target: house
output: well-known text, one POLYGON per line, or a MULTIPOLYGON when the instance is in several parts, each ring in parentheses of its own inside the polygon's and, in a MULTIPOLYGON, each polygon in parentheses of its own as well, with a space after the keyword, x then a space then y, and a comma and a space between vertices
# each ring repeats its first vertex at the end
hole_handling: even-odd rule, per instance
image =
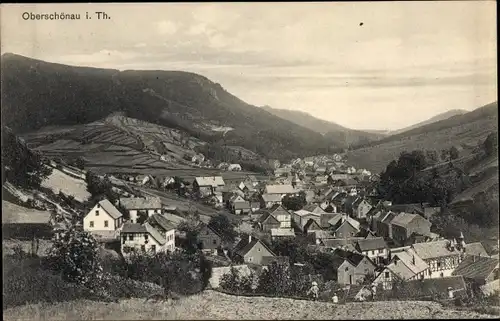
POLYGON ((481 256, 485 257, 489 255, 488 254, 481 242, 478 242, 466 244, 463 241, 463 234, 461 234, 461 238, 460 236, 457 241, 461 241, 461 239, 464 245, 465 249, 465 255, 481 256))
POLYGON ((261 208, 270 208, 275 205, 281 205, 282 203, 282 196, 279 194, 262 194, 261 197, 261 208))
POLYGON ((99 235, 105 237, 105 239, 108 235, 112 238, 114 238, 118 235, 109 233, 118 230, 122 226, 123 222, 123 215, 109 200, 105 199, 98 202, 85 216, 83 220, 83 224, 84 230, 89 232, 95 235, 99 235))
POLYGON ((312 213, 320 214, 324 214, 326 213, 319 205, 313 204, 309 204, 303 207, 305 208, 301 209, 312 213))
POLYGON ((461 276, 465 279, 470 279, 474 281, 479 285, 484 285, 499 279, 499 260, 494 258, 481 256, 467 255, 462 261, 455 269, 452 273, 453 276, 461 276))
POLYGON ((375 275, 376 266, 368 257, 355 252, 337 249, 332 253, 335 258, 332 268, 337 273, 337 283, 343 285, 349 285, 361 283, 367 275, 375 275))
POLYGON ((154 253, 162 251, 175 251, 175 238, 170 234, 171 239, 164 238, 160 232, 154 228, 148 223, 140 224, 127 222, 123 226, 120 234, 121 240, 121 250, 124 255, 138 251, 154 253))
POLYGON ((382 220, 386 214, 386 212, 380 209, 372 208, 367 214, 367 220, 369 223, 370 229, 378 234, 378 225, 382 220))
POLYGON ((192 184, 193 188, 193 192, 201 198, 211 195, 218 191, 222 191, 222 189, 225 185, 224 179, 220 176, 214 176, 212 177, 196 177, 192 184))
POLYGON ((411 246, 417 255, 423 259, 430 267, 430 278, 435 278, 451 276, 452 273, 462 260, 465 255, 465 248, 462 248, 460 244, 456 244, 454 240, 440 240, 431 242, 417 243, 411 246))
POLYGON ((261 205, 260 201, 250 201, 250 206, 252 214, 253 213, 259 210, 261 205))
POLYGON ((430 298, 433 297, 448 299, 451 291, 454 298, 460 298, 464 299, 468 297, 467 290, 467 286, 465 280, 460 276, 450 276, 452 277, 447 277, 436 279, 411 280, 405 283, 404 290, 408 295, 408 299, 420 299, 424 297, 430 298))
POLYGON ((215 193, 215 194, 207 198, 206 201, 208 204, 213 206, 216 208, 221 208, 224 206, 223 197, 222 193, 218 192, 215 193))
POLYGON ((309 218, 315 220, 318 224, 322 223, 320 221, 321 214, 315 213, 310 212, 305 210, 301 210, 293 212, 292 219, 294 223, 297 228, 304 232, 304 228, 305 224, 309 221, 309 218))
POLYGON ((345 214, 337 213, 338 214, 327 222, 331 225, 330 229, 335 237, 340 238, 347 238, 352 237, 358 234, 361 230, 359 222, 350 217, 345 214))
POLYGON ((426 219, 418 214, 400 213, 391 221, 392 229, 392 239, 400 244, 404 244, 405 242, 413 233, 417 233, 424 236, 430 234, 430 228, 432 224, 426 219))
POLYGON ((175 234, 176 236, 175 224, 173 223, 169 220, 162 214, 154 214, 150 217, 149 217, 147 222, 155 229, 161 233, 163 237, 167 240, 169 240, 173 239, 175 245, 175 234))
MULTIPOLYGON (((331 232, 327 230, 317 230, 311 233, 313 236, 315 244, 319 245, 322 244, 321 242, 325 240, 335 239, 335 238, 331 232)), ((325 245, 323 242, 323 247, 325 245)))
POLYGON ((266 233, 271 231, 271 229, 276 229, 280 228, 281 224, 275 217, 268 212, 266 212, 257 219, 255 224, 257 228, 261 231, 266 233))
POLYGON ((162 206, 160 198, 156 197, 148 197, 146 198, 120 198, 119 203, 124 209, 128 211, 131 223, 141 223, 141 218, 144 220, 154 214, 158 214, 162 213, 162 206))
POLYGON ((363 198, 359 198, 352 203, 351 212, 354 217, 359 220, 360 219, 365 219, 367 214, 373 206, 365 199, 363 198))
POLYGON ((366 238, 362 240, 357 241, 355 246, 358 251, 364 255, 368 256, 375 264, 382 264, 388 259, 389 255, 389 248, 385 242, 383 237, 378 237, 376 238, 366 238))
POLYGON ((377 234, 387 239, 392 239, 393 235, 392 230, 392 221, 397 215, 396 213, 389 211, 383 217, 380 221, 377 221, 377 234))
POLYGON ((393 249, 391 252, 393 256, 388 265, 381 271, 377 275, 374 281, 375 284, 381 284, 383 289, 386 290, 392 289, 393 282, 398 281, 420 280, 429 277, 429 271, 430 273, 429 265, 423 260, 410 248, 406 247, 407 248, 393 249))
POLYGON ((202 224, 200 230, 198 234, 198 239, 199 245, 203 252, 216 253, 218 248, 222 247, 224 242, 223 243, 223 238, 220 232, 219 232, 211 226, 207 224, 202 224))
POLYGON ((297 190, 290 184, 283 184, 279 185, 266 185, 265 190, 265 194, 270 194, 279 195, 282 197, 286 195, 292 194, 296 194, 297 190))
POLYGON ((317 221, 318 220, 310 219, 309 219, 304 226, 303 230, 305 234, 313 233, 318 231, 322 231, 322 229, 317 221))
POLYGON ((291 228, 292 226, 292 216, 289 211, 286 210, 282 205, 276 204, 269 209, 269 213, 275 217, 280 223, 280 227, 283 228, 291 228))
POLYGON ((238 243, 233 250, 233 256, 235 261, 240 261, 247 263, 262 265, 264 259, 262 258, 271 256, 272 257, 276 256, 263 242, 256 238, 249 235, 247 237, 243 237, 238 243))
POLYGON ((231 209, 234 214, 246 214, 250 212, 251 210, 250 202, 247 201, 240 196, 239 195, 237 196, 233 196, 233 197, 230 201, 230 205, 231 209))
POLYGON ((348 250, 353 252, 357 252, 355 245, 357 241, 362 239, 364 238, 358 237, 353 237, 349 238, 342 238, 344 239, 336 238, 333 239, 329 238, 325 238, 320 241, 318 245, 321 247, 323 247, 328 251, 332 251, 338 249, 348 250))
POLYGON ((241 171, 242 169, 241 165, 239 164, 230 164, 227 169, 229 171, 241 171))
POLYGON ((279 239, 284 239, 288 238, 288 239, 296 237, 294 232, 293 229, 289 228, 273 228, 270 230, 272 242, 273 241, 275 241, 279 239))
POLYGON ((332 225, 328 222, 332 219, 335 218, 339 218, 339 213, 325 213, 320 215, 320 227, 323 229, 327 229, 332 225))

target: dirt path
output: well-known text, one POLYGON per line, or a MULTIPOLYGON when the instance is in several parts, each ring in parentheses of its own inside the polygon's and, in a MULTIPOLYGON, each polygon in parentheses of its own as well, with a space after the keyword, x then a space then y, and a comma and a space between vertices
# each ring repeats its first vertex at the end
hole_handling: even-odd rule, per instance
POLYGON ((153 303, 149 302, 145 303, 143 299, 136 299, 124 300, 119 303, 109 303, 86 301, 67 302, 54 305, 30 305, 6 309, 4 315, 4 320, 32 320, 103 319, 107 320, 156 319, 171 320, 186 319, 235 319, 265 319, 269 320, 278 319, 321 319, 325 320, 346 319, 426 319, 430 318, 447 319, 464 319, 495 318, 495 316, 483 315, 476 313, 443 309, 438 303, 418 301, 403 301, 381 302, 351 303, 336 306, 329 303, 274 298, 231 296, 212 291, 205 291, 204 293, 172 302, 153 303))

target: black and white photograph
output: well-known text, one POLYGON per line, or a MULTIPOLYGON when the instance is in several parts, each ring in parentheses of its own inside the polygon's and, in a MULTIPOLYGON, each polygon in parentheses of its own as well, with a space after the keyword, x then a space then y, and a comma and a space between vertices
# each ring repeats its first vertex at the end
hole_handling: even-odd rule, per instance
POLYGON ((498 319, 500 315, 497 44, 497 1, 196 2, 160 3, 0 3, 1 84, 3 316, 5 320, 256 320, 498 319))

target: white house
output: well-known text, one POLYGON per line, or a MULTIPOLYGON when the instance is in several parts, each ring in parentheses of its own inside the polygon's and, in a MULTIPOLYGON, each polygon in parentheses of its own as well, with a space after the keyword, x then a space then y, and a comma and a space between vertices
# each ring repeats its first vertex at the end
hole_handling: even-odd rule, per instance
POLYGON ((161 200, 156 197, 151 197, 147 198, 119 198, 120 205, 128 211, 131 223, 136 223, 140 215, 144 215, 145 217, 149 217, 154 214, 160 214, 162 211, 162 207, 161 200))
POLYGON ((292 219, 297 227, 301 229, 303 232, 305 224, 310 220, 308 219, 312 219, 315 221, 320 225, 321 225, 321 214, 317 213, 315 213, 305 210, 301 210, 293 212, 292 219))
POLYGON ((379 237, 375 238, 370 238, 364 239, 357 241, 355 248, 361 253, 369 257, 374 263, 379 264, 383 263, 389 256, 389 248, 385 241, 383 237, 379 237))
POLYGON ((109 200, 105 199, 97 203, 85 216, 83 220, 83 226, 84 230, 95 234, 103 236, 107 235, 112 236, 113 232, 117 230, 122 226, 123 222, 123 215, 109 200))
POLYGON ((132 252, 156 253, 162 251, 175 251, 175 229, 173 233, 167 233, 165 237, 148 223, 143 224, 131 223, 125 223, 121 231, 121 249, 123 254, 126 255, 132 252))
POLYGON ((294 194, 298 192, 291 184, 280 184, 278 185, 266 185, 265 190, 265 194, 270 194, 279 195, 282 197, 288 194, 294 194))

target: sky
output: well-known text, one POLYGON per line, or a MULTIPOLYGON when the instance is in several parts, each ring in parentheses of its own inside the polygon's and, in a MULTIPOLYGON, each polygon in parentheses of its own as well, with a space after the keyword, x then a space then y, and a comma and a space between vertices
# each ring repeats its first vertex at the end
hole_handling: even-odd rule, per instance
POLYGON ((72 4, 1 5, 1 53, 9 52, 56 63, 127 70, 134 69, 181 70, 199 73, 220 84, 227 90, 248 103, 258 106, 268 105, 274 108, 306 111, 312 115, 350 128, 395 130, 411 125, 452 109, 471 110, 497 100, 496 73, 496 2, 492 1, 418 1, 410 2, 238 3, 72 4), (23 20, 23 13, 59 13, 80 14, 82 20, 23 20), (96 11, 105 12, 110 19, 97 19, 96 11), (93 19, 85 19, 87 11, 93 19))

